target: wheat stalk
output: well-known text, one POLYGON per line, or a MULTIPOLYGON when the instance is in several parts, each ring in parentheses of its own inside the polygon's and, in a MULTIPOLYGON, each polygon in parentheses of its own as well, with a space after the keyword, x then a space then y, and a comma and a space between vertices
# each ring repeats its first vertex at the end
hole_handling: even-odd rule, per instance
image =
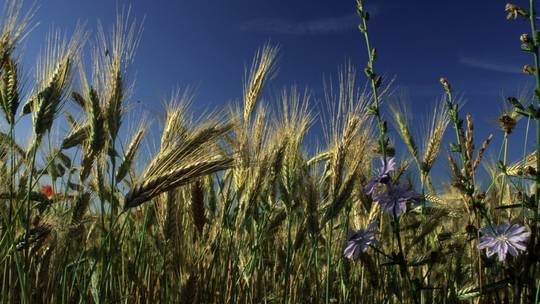
POLYGON ((440 148, 443 137, 449 122, 449 119, 446 106, 441 101, 434 108, 431 117, 431 121, 429 129, 423 149, 424 153, 422 159, 421 170, 424 176, 428 175, 440 151, 440 148))
POLYGON ((187 109, 192 103, 194 96, 189 90, 185 90, 182 94, 180 90, 176 90, 171 97, 166 106, 165 116, 163 129, 160 144, 160 150, 165 151, 173 145, 185 140, 188 134, 187 126, 191 123, 190 120, 186 115, 187 109))
POLYGON ((132 165, 133 161, 141 143, 146 131, 143 121, 138 131, 134 135, 131 140, 126 151, 124 158, 118 169, 116 176, 116 181, 122 181, 129 171, 132 165))
POLYGON ((116 22, 109 36, 106 35, 100 23, 98 29, 98 41, 94 51, 93 66, 94 64, 94 85, 98 91, 101 91, 100 99, 104 102, 104 115, 111 138, 116 138, 121 125, 123 106, 124 100, 131 94, 131 86, 126 79, 129 67, 133 60, 139 43, 142 31, 142 25, 138 25, 136 20, 131 20, 131 9, 130 8, 117 15, 116 22))
POLYGON ((477 153, 477 155, 473 163, 473 171, 476 170, 482 159, 484 155, 487 148, 491 142, 491 141, 494 135, 490 134, 487 139, 484 140, 481 147, 480 148, 477 153))
POLYGON ((523 174, 524 168, 529 167, 535 168, 536 170, 536 152, 533 152, 528 155, 522 160, 514 163, 506 167, 506 174, 510 175, 511 176, 518 176, 523 174))
POLYGON ((471 115, 466 115, 466 129, 464 139, 464 149, 465 161, 464 165, 465 171, 468 177, 472 179, 474 175, 473 168, 473 153, 475 148, 474 143, 474 135, 473 137, 474 126, 473 121, 471 115))
POLYGON ((191 187, 191 203, 190 203, 193 222, 200 236, 202 234, 206 220, 205 214, 204 197, 205 198, 203 185, 201 181, 197 180, 191 187))
POLYGON ((173 169, 170 169, 161 173, 148 176, 143 176, 142 181, 136 184, 127 194, 124 201, 124 208, 127 209, 138 206, 150 200, 160 194, 191 182, 202 176, 230 168, 233 163, 233 159, 226 157, 218 157, 218 158, 202 161, 195 162, 187 165, 180 166, 176 165, 173 169))
POLYGON ((394 104, 390 106, 390 110, 392 114, 395 123, 397 127, 397 130, 414 160, 418 163, 419 162, 418 157, 418 149, 415 141, 410 131, 409 124, 409 119, 407 116, 408 112, 405 107, 398 104, 394 104))
POLYGON ((27 11, 26 15, 21 15, 21 10, 23 1, 17 0, 7 0, 4 4, 3 14, 0 17, 1 22, 0 27, 0 70, 2 70, 5 64, 11 57, 16 47, 29 33, 34 26, 32 19, 36 11, 36 5, 32 5, 27 11))
POLYGON ((38 146, 44 133, 49 131, 56 116, 63 104, 64 98, 68 91, 71 84, 72 76, 71 70, 73 65, 79 60, 80 51, 86 40, 86 33, 78 26, 69 42, 57 31, 52 32, 48 38, 47 48, 43 56, 38 63, 37 76, 36 75, 37 82, 34 92, 23 109, 24 114, 32 113, 32 119, 35 138, 32 146, 38 146))
POLYGON ((271 78, 275 68, 275 62, 279 49, 278 47, 267 44, 257 52, 251 66, 249 73, 246 69, 246 79, 244 83, 244 90, 243 94, 244 106, 243 117, 244 123, 248 123, 249 118, 261 96, 261 92, 267 81, 271 78))
POLYGON ((19 106, 19 84, 17 66, 16 62, 13 60, 8 58, 3 65, 2 69, 2 78, 0 84, 0 105, 5 115, 6 121, 11 125, 15 125, 15 115, 17 110, 19 106))

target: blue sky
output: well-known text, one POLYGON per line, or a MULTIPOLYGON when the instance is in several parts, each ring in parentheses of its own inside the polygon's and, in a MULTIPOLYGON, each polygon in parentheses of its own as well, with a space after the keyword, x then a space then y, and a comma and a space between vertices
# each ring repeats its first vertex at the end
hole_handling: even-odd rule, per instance
MULTIPOLYGON (((295 84, 301 88, 308 87, 313 93, 314 101, 322 98, 323 77, 335 75, 339 66, 349 60, 362 71, 366 59, 363 39, 356 27, 355 0, 238 0, 116 1, 48 0, 41 2, 36 17, 40 24, 27 39, 25 61, 28 67, 34 63, 39 48, 44 45, 44 34, 53 26, 70 31, 78 20, 87 22, 87 28, 94 30, 99 19, 106 28, 113 24, 116 12, 123 7, 131 6, 132 13, 139 21, 144 19, 144 30, 133 68, 133 76, 136 82, 133 99, 142 101, 143 108, 158 112, 161 99, 169 95, 174 88, 190 86, 196 88, 195 110, 221 108, 230 101, 240 99, 245 66, 249 65, 254 52, 267 41, 280 45, 281 50, 277 75, 266 91, 272 96, 285 86, 295 84)), ((531 80, 519 71, 530 58, 519 50, 519 35, 528 30, 528 24, 522 20, 506 21, 504 10, 505 1, 439 1, 365 0, 367 10, 373 12, 370 27, 373 43, 380 55, 375 70, 389 78, 395 77, 394 89, 404 91, 414 111, 427 111, 441 95, 439 77, 446 76, 465 101, 464 111, 472 113, 477 122, 478 136, 484 136, 495 127, 493 123, 503 106, 503 96, 516 95, 518 90, 532 84, 531 80)))

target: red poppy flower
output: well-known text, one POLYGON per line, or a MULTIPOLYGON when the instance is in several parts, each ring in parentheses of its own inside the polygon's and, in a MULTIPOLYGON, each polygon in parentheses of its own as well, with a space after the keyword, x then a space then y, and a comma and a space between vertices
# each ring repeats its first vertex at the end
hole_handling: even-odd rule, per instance
POLYGON ((47 198, 51 198, 54 194, 53 189, 51 185, 42 185, 41 188, 41 193, 47 197, 47 198))

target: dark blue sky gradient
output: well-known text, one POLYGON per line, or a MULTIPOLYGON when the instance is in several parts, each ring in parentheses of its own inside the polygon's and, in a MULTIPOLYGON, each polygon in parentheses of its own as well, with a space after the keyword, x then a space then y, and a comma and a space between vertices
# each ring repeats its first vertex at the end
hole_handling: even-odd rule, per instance
MULTIPOLYGON (((364 68, 366 58, 363 38, 356 28, 355 0, 283 0, 261 1, 257 0, 113 1, 41 0, 36 19, 41 23, 26 40, 25 64, 29 67, 33 65, 39 48, 44 45, 44 36, 53 24, 62 29, 72 30, 78 20, 87 21, 87 29, 94 30, 99 19, 107 29, 113 24, 117 9, 131 5, 133 16, 140 20, 144 19, 144 31, 133 69, 136 85, 133 99, 141 101, 145 108, 159 111, 161 99, 169 95, 174 88, 190 86, 196 88, 195 110, 221 108, 230 101, 240 99, 245 68, 258 48, 268 41, 281 46, 278 74, 267 89, 267 96, 275 96, 281 88, 295 84, 302 88, 307 87, 313 92, 314 102, 322 99, 323 76, 335 76, 339 66, 350 60, 360 71, 364 68)), ((490 131, 495 133, 496 139, 491 151, 497 152, 501 135, 495 128, 494 122, 503 106, 503 96, 516 95, 520 89, 532 84, 530 77, 519 73, 522 65, 529 62, 530 57, 519 50, 519 35, 528 30, 528 25, 524 20, 506 21, 504 9, 506 0, 476 1, 413 1, 391 0, 383 1, 365 0, 367 10, 372 12, 370 34, 379 52, 375 70, 389 78, 396 77, 394 89, 405 92, 414 111, 426 112, 441 97, 440 76, 446 76, 465 101, 464 111, 473 114, 480 137, 486 136, 490 131)), ((517 136, 514 142, 516 156, 523 151, 517 136)))

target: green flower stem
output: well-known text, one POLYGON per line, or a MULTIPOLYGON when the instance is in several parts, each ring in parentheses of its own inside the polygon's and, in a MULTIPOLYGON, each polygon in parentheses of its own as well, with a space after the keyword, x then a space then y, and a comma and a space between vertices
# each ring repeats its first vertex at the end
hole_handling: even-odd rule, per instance
POLYGON ((326 240, 326 253, 327 257, 326 262, 326 276, 325 297, 325 304, 329 304, 330 302, 330 294, 331 264, 331 243, 333 227, 333 219, 334 218, 330 219, 330 223, 327 229, 329 229, 329 235, 327 239, 326 240))
POLYGON ((461 139, 459 132, 461 126, 461 122, 459 118, 459 107, 453 98, 452 92, 450 88, 445 88, 446 104, 452 124, 456 133, 457 147, 459 147, 459 153, 462 164, 464 167, 466 158, 465 156, 465 152, 462 148, 462 144, 461 139))
POLYGON ((380 85, 380 78, 374 73, 374 63, 376 59, 376 49, 371 46, 368 29, 368 23, 369 15, 363 8, 362 0, 357 0, 357 12, 361 19, 361 23, 359 26, 359 30, 363 33, 368 57, 367 67, 365 69, 366 74, 369 78, 372 91, 373 102, 371 106, 370 111, 376 118, 379 131, 379 137, 378 141, 381 152, 383 156, 383 161, 386 166, 387 146, 386 125, 379 110, 380 100, 380 95, 378 89, 380 85))
MULTIPOLYGON (((540 119, 536 117, 536 169, 535 185, 536 191, 535 197, 536 207, 534 210, 534 222, 532 225, 532 231, 531 235, 528 261, 532 264, 530 268, 530 278, 529 282, 530 296, 531 300, 534 298, 532 292, 534 289, 534 280, 536 273, 536 263, 533 261, 534 257, 534 251, 536 240, 536 236, 538 232, 538 209, 540 206, 540 119)), ((540 104, 540 74, 539 53, 538 49, 539 45, 539 41, 535 23, 536 13, 533 0, 529 0, 529 17, 531 34, 533 43, 534 71, 536 83, 534 95, 538 103, 540 104)))
MULTIPOLYGON (((371 46, 368 29, 369 14, 363 8, 362 0, 357 0, 357 12, 361 19, 361 23, 358 29, 364 34, 364 38, 368 55, 368 62, 365 70, 371 85, 373 102, 370 111, 376 118, 379 131, 379 138, 378 140, 380 149, 383 156, 383 161, 386 166, 387 144, 387 132, 386 125, 379 110, 380 98, 378 90, 380 83, 380 78, 374 73, 374 62, 376 59, 376 50, 371 46)), ((399 228, 399 220, 397 216, 394 216, 394 227, 393 231, 398 243, 398 247, 400 258, 400 268, 403 275, 406 276, 413 300, 418 304, 417 289, 412 284, 411 276, 407 268, 407 262, 403 250, 399 228)))
POLYGON ((415 304, 419 304, 420 295, 418 292, 418 286, 414 286, 411 275, 408 269, 407 261, 404 252, 401 238, 400 229, 399 218, 396 213, 394 208, 393 221, 392 226, 395 237, 398 245, 399 255, 399 260, 397 261, 399 264, 401 275, 406 278, 411 296, 415 304))

